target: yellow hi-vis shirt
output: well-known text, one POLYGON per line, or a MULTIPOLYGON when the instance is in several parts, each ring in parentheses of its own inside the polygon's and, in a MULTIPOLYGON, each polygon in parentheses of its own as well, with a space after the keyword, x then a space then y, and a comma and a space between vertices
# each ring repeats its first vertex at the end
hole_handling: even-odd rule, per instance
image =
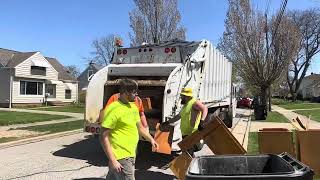
POLYGON ((140 122, 140 118, 138 109, 134 102, 127 104, 125 104, 118 100, 109 105, 105 111, 104 119, 101 125, 102 127, 107 128, 111 130, 109 138, 112 150, 117 160, 130 157, 136 157, 135 151, 138 143, 139 137, 137 126, 137 123, 140 122))
POLYGON ((191 127, 190 120, 191 122, 192 107, 193 105, 196 101, 196 99, 192 98, 188 103, 184 105, 180 113, 181 119, 180 129, 181 129, 182 136, 189 135, 196 131, 199 124, 200 123, 201 113, 198 113, 196 119, 196 121, 194 127, 191 127))

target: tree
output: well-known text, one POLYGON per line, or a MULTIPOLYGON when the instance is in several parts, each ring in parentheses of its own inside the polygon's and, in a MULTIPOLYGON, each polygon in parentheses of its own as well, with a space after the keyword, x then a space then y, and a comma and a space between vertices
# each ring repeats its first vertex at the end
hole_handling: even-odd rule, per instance
POLYGON ((104 66, 108 65, 110 62, 112 58, 114 50, 115 42, 116 39, 118 38, 122 39, 119 36, 112 34, 105 37, 103 37, 93 40, 92 45, 92 46, 94 49, 94 51, 92 53, 94 56, 91 60, 97 64, 104 66))
POLYGON ((320 50, 320 9, 309 9, 311 10, 299 11, 293 11, 289 13, 289 16, 292 21, 299 29, 299 34, 301 38, 299 44, 299 52, 294 59, 291 60, 291 63, 288 69, 287 76, 287 80, 292 98, 293 101, 296 101, 298 91, 301 83, 306 74, 307 71, 312 61, 312 59, 320 50))
POLYGON ((68 65, 70 66, 65 66, 67 72, 71 74, 72 76, 77 78, 80 74, 80 69, 75 65, 68 65))
POLYGON ((233 62, 238 74, 244 81, 244 83, 249 85, 259 90, 259 94, 261 98, 262 105, 266 108, 268 91, 272 84, 278 80, 286 71, 290 59, 292 59, 296 53, 298 48, 297 43, 298 41, 296 35, 298 30, 290 21, 287 17, 282 17, 286 6, 286 1, 283 1, 281 8, 276 14, 268 18, 268 15, 251 8, 250 0, 229 0, 229 7, 225 23, 225 32, 219 43, 218 48, 233 62), (293 36, 289 36, 288 34, 293 34, 293 36))
POLYGON ((131 46, 140 45, 143 43, 157 43, 174 39, 178 39, 185 40, 185 28, 180 25, 181 16, 179 11, 177 7, 177 0, 134 0, 136 7, 133 11, 129 13, 130 22, 130 26, 132 30, 129 34, 131 41, 131 46))

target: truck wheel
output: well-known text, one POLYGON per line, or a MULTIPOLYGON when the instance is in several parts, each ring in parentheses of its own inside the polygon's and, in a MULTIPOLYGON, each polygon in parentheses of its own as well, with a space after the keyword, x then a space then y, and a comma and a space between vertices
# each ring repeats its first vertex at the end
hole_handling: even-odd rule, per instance
POLYGON ((232 128, 233 122, 233 111, 232 107, 229 107, 227 110, 222 112, 223 114, 223 121, 228 128, 232 128))

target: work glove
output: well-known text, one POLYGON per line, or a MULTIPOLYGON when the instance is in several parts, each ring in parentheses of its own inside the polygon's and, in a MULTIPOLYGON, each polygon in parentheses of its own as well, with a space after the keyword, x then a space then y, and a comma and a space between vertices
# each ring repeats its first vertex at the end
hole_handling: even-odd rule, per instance
POLYGON ((205 126, 204 125, 204 121, 200 120, 198 127, 198 130, 201 131, 203 130, 205 126))

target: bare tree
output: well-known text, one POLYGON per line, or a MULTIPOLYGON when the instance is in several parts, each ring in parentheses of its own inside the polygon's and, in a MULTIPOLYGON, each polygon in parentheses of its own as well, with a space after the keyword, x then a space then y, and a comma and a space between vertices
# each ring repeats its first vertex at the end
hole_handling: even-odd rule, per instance
POLYGON ((288 69, 287 80, 292 98, 293 101, 296 101, 298 91, 301 83, 306 74, 307 71, 312 61, 312 59, 320 50, 320 9, 309 9, 311 10, 299 11, 293 11, 289 13, 289 18, 293 21, 295 25, 299 27, 299 33, 301 37, 300 42, 299 52, 294 59, 291 60, 291 63, 288 69))
POLYGON ((92 45, 92 47, 94 48, 94 52, 93 50, 92 54, 94 56, 91 60, 97 64, 104 66, 108 65, 110 62, 112 58, 114 50, 115 42, 116 39, 121 37, 116 35, 112 34, 105 37, 103 37, 93 40, 92 45))
POLYGON ((289 19, 283 16, 286 5, 286 1, 283 1, 281 8, 278 13, 270 18, 265 14, 257 10, 252 9, 249 0, 229 0, 229 7, 225 24, 225 32, 219 43, 218 48, 224 52, 234 64, 239 76, 243 79, 245 83, 258 89, 262 104, 266 109, 268 90, 275 81, 285 73, 290 59, 296 54, 298 48, 297 44, 298 41, 296 36, 290 36, 287 34, 296 34, 297 28, 291 23, 289 19))
POLYGON ((177 7, 177 0, 134 0, 136 7, 133 11, 129 13, 130 21, 130 26, 132 30, 129 34, 131 41, 132 46, 136 45, 140 45, 145 42, 148 43, 158 43, 164 41, 175 39, 185 40, 185 29, 180 23, 181 18, 180 13, 177 7))
POLYGON ((80 69, 75 65, 68 65, 70 66, 65 66, 66 71, 72 75, 73 77, 77 78, 80 74, 80 69))

